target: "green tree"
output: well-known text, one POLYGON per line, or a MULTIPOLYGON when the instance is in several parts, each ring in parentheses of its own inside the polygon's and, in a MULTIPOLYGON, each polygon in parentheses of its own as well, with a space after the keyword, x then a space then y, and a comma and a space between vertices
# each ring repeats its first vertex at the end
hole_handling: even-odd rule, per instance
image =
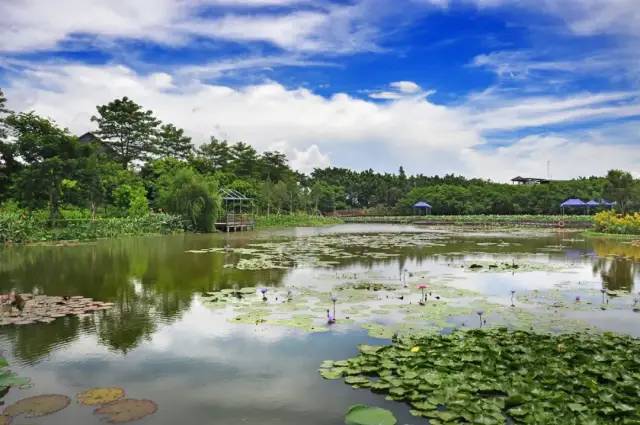
POLYGON ((105 143, 112 148, 120 163, 126 168, 133 160, 145 160, 153 151, 153 145, 152 140, 160 121, 155 118, 151 110, 144 111, 142 107, 125 96, 121 99, 116 99, 106 105, 97 106, 98 116, 92 116, 91 121, 96 122, 99 128, 96 134, 105 143))
POLYGON ((22 113, 9 116, 6 121, 15 137, 15 152, 26 166, 21 169, 16 181, 17 191, 28 206, 36 207, 44 204, 48 205, 51 219, 59 218, 61 201, 64 191, 63 180, 73 180, 78 169, 83 160, 90 152, 90 146, 82 146, 78 143, 77 139, 48 119, 40 117, 32 113, 22 113))
POLYGON ((214 179, 205 177, 190 168, 181 168, 174 174, 165 175, 159 195, 159 204, 167 211, 171 213, 181 215, 193 230, 209 232, 214 229, 215 222, 220 206, 220 200, 217 183, 214 179))
POLYGON ((622 170, 611 170, 607 173, 606 182, 604 187, 603 196, 608 199, 616 202, 617 206, 622 213, 626 211, 629 201, 633 198, 634 181, 631 174, 622 170))
POLYGON ((6 107, 6 98, 0 88, 0 201, 3 201, 9 197, 13 179, 21 168, 20 162, 16 159, 15 144, 9 143, 7 139, 9 127, 6 123, 7 117, 11 115, 11 111, 6 107))
POLYGON ((230 166, 232 159, 232 154, 229 146, 226 141, 221 141, 212 136, 209 142, 204 144, 197 148, 195 157, 192 159, 192 163, 195 168, 203 174, 219 172, 227 172, 230 170, 230 166))
POLYGON ((185 160, 189 159, 193 151, 193 146, 190 137, 184 135, 184 130, 176 127, 172 124, 165 124, 160 127, 157 133, 154 147, 157 155, 161 158, 173 158, 181 160, 185 160))

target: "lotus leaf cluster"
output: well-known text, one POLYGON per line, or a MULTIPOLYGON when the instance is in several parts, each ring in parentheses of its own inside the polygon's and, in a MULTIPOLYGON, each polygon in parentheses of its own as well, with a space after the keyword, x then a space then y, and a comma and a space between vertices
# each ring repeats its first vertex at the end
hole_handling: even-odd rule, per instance
MULTIPOLYGON (((7 325, 25 325, 37 323, 50 323, 56 319, 70 315, 80 316, 102 310, 107 310, 113 307, 113 303, 103 302, 80 296, 65 297, 27 294, 19 294, 25 302, 22 309, 10 308, 2 313, 0 313, 0 326, 7 325)), ((9 306, 6 303, 4 307, 9 306)))
POLYGON ((640 397, 640 340, 608 333, 597 335, 578 333, 555 335, 497 328, 489 330, 456 331, 450 334, 401 339, 388 346, 361 346, 359 355, 351 359, 338 361, 324 361, 319 372, 325 379, 341 379, 352 386, 386 394, 388 398, 410 404, 412 415, 428 418, 430 424, 503 424, 507 423, 580 425, 593 424, 640 424, 638 404, 640 397))

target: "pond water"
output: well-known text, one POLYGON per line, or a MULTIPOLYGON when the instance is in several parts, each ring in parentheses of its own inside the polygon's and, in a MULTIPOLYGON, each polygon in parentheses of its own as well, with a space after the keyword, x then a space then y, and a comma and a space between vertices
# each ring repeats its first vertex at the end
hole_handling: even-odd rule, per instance
MULTIPOLYGON (((534 319, 516 316, 528 326, 537 326, 537 317, 555 330, 577 325, 640 336, 640 313, 633 312, 633 299, 639 295, 640 246, 629 241, 585 238, 579 233, 536 230, 439 228, 392 225, 340 225, 328 227, 211 235, 190 234, 110 240, 67 246, 19 246, 0 249, 0 293, 15 292, 82 296, 115 303, 114 309, 82 317, 67 316, 48 324, 0 327, 0 349, 16 372, 33 380, 31 389, 12 389, 4 398, 5 404, 36 394, 65 394, 72 397, 79 392, 94 386, 122 386, 130 398, 154 400, 159 406, 156 414, 133 423, 148 424, 310 424, 341 424, 348 406, 359 402, 391 409, 401 424, 425 423, 424 419, 411 417, 408 407, 362 389, 356 391, 341 381, 324 381, 317 371, 321 361, 355 356, 358 344, 381 344, 389 340, 374 338, 361 326, 365 323, 392 323, 395 305, 414 308, 420 297, 415 285, 426 282, 433 284, 432 304, 459 292, 460 300, 442 306, 461 312, 458 317, 449 317, 447 328, 479 326, 478 317, 460 309, 471 300, 486 309, 489 322, 502 321, 509 326, 509 311, 522 310, 534 319), (326 332, 309 332, 292 326, 273 326, 268 323, 234 323, 234 310, 220 306, 213 308, 206 295, 224 288, 267 287, 274 298, 279 288, 312 289, 320 293, 332 291, 335 285, 351 285, 365 282, 378 282, 410 291, 401 297, 381 290, 372 311, 360 319, 358 307, 367 308, 362 300, 355 301, 350 320, 338 292, 338 322, 326 332), (382 316, 386 307, 388 319, 378 320, 377 312, 382 316)), ((54 415, 15 422, 26 424, 100 424, 92 409, 75 403, 54 415)), ((307 313, 321 322, 332 301, 324 296, 307 313)))

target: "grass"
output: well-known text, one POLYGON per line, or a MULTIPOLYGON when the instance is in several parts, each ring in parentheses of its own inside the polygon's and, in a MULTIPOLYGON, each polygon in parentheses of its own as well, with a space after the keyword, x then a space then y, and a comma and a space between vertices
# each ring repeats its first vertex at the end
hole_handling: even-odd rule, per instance
POLYGON ((334 217, 329 217, 300 213, 295 214, 274 215, 264 216, 260 216, 256 217, 256 227, 259 228, 286 227, 299 227, 318 226, 338 224, 345 222, 342 219, 334 217))

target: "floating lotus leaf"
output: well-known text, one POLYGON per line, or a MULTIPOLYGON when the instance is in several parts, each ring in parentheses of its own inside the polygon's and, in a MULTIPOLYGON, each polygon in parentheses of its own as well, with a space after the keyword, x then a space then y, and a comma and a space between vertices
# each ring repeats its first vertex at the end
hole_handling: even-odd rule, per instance
POLYGON ((393 414, 389 411, 385 409, 358 404, 351 406, 345 417, 345 425, 395 425, 397 421, 393 414))
POLYGON ((48 395, 40 395, 27 398, 20 400, 5 408, 3 414, 13 417, 23 415, 27 417, 38 417, 48 415, 59 411, 67 407, 71 401, 70 398, 64 395, 54 394, 48 395))
POLYGON ((125 392, 122 388, 116 387, 103 387, 99 388, 93 388, 80 393, 77 396, 79 402, 84 405, 90 406, 97 405, 101 405, 113 402, 124 397, 125 392))
POLYGON ((0 425, 10 425, 12 421, 12 417, 10 416, 4 415, 0 415, 0 425))
POLYGON ((156 403, 150 400, 126 399, 121 399, 99 408, 94 411, 95 414, 101 415, 105 415, 109 423, 124 423, 140 419, 156 412, 157 408, 156 403))
POLYGON ((412 415, 426 417, 433 423, 467 423, 490 424, 519 423, 558 423, 569 424, 640 423, 640 412, 637 401, 640 385, 640 362, 637 357, 640 347, 640 340, 626 336, 610 334, 593 335, 582 333, 554 335, 498 328, 489 330, 457 331, 449 335, 434 335, 396 340, 394 344, 373 352, 365 350, 352 360, 325 362, 326 367, 321 369, 323 376, 343 375, 345 383, 357 388, 365 387, 387 394, 389 399, 412 404, 412 415), (359 371, 373 379, 357 375, 351 375, 351 371, 359 371))

